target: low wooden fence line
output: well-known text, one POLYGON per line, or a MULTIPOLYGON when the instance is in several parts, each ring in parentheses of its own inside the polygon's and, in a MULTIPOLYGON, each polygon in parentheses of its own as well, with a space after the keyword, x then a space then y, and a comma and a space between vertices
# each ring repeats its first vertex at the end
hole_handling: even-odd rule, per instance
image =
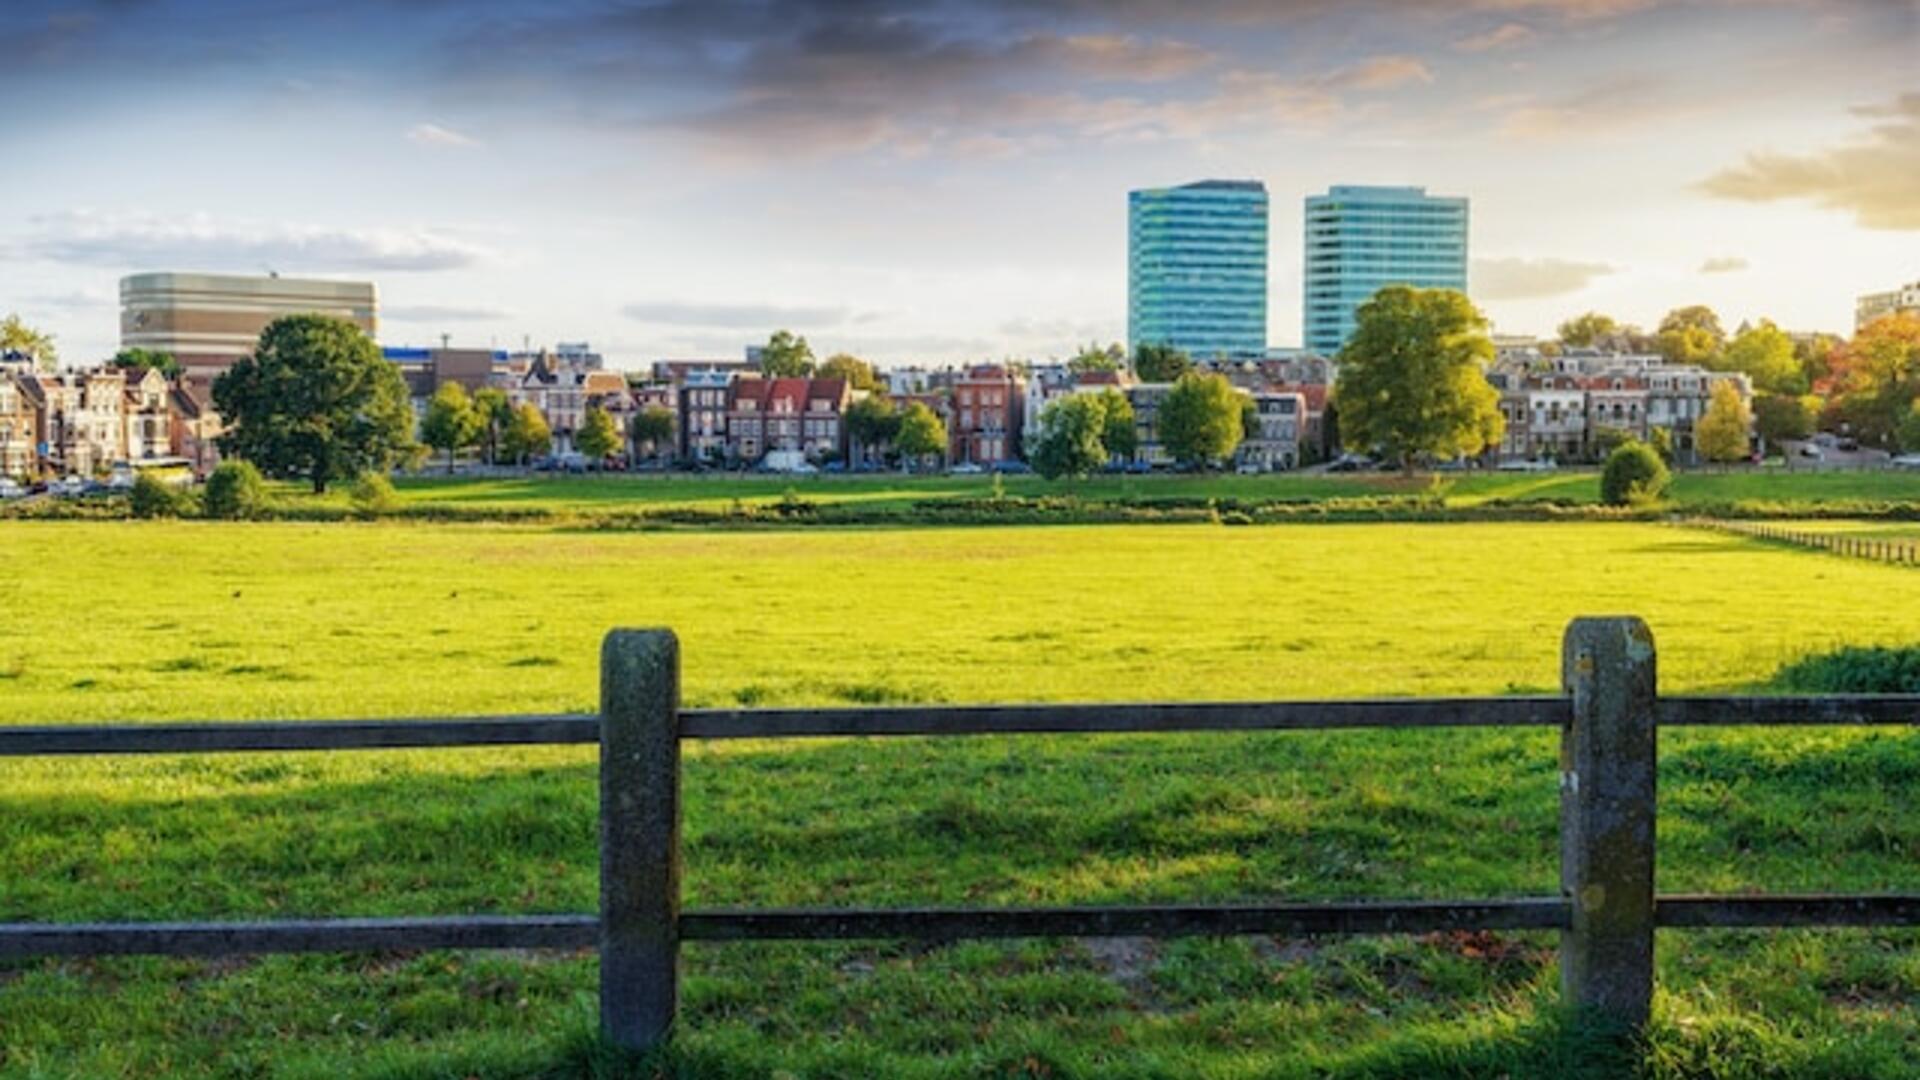
POLYGON ((0 728, 0 756, 332 750, 597 743, 599 747, 601 894, 598 914, 307 919, 256 922, 0 923, 0 956, 185 955, 411 949, 598 948, 602 1032, 620 1050, 649 1051, 665 1043, 675 1021, 680 942, 894 938, 932 941, 1039 936, 1119 936, 1372 934, 1470 930, 1560 930, 1563 993, 1570 1004, 1607 1022, 1635 1028, 1647 1019, 1653 988, 1652 945, 1657 928, 1857 926, 1920 926, 1920 893, 1742 896, 1656 895, 1654 889, 1657 735, 1660 726, 1920 724, 1920 695, 1759 698, 1657 695, 1653 638, 1638 618, 1574 620, 1562 641, 1562 694, 1549 696, 1304 702, 681 710, 678 642, 669 630, 618 630, 603 642, 599 713, 421 720, 280 722, 0 728), (1561 733, 1561 893, 1557 896, 1480 899, 1040 908, 680 909, 680 745, 690 739, 1451 728, 1464 726, 1557 727, 1561 733))
POLYGON ((1824 532, 1771 523, 1701 519, 1688 522, 1694 525, 1768 541, 1818 549, 1844 556, 1899 565, 1920 565, 1920 541, 1897 541, 1853 536, 1843 533, 1824 532))

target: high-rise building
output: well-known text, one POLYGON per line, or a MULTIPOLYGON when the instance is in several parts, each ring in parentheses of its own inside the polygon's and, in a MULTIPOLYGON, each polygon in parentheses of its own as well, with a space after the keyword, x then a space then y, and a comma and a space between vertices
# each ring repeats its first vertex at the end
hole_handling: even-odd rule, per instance
POLYGON ((374 284, 363 282, 189 273, 143 273, 121 278, 121 347, 156 350, 172 354, 192 380, 210 379, 253 350, 262 330, 276 318, 298 314, 325 314, 347 318, 371 336, 377 332, 377 294, 374 284))
POLYGON ((1129 290, 1128 333, 1130 349, 1145 344, 1173 345, 1198 359, 1262 356, 1267 342, 1268 195, 1260 181, 1205 180, 1176 187, 1132 191, 1129 195, 1129 290))
POLYGON ((1468 199, 1428 196, 1422 187, 1331 186, 1327 194, 1307 197, 1305 209, 1304 342, 1309 349, 1329 357, 1338 351, 1354 331, 1356 309, 1383 286, 1392 284, 1467 289, 1468 199))
POLYGON ((1856 331, 1885 316, 1900 313, 1920 313, 1920 280, 1897 289, 1885 292, 1865 294, 1858 298, 1856 306, 1856 331))

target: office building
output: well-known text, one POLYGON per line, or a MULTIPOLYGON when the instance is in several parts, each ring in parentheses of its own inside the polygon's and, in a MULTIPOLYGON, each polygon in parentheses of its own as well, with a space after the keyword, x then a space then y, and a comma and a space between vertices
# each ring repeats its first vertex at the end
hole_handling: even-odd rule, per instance
POLYGON ((1128 334, 1130 350, 1144 344, 1173 345, 1197 359, 1260 357, 1267 343, 1268 195, 1259 181, 1206 180, 1176 187, 1138 190, 1129 193, 1129 289, 1128 334))
POLYGON ((1891 291, 1866 294, 1859 297, 1856 306, 1856 332, 1884 316, 1901 313, 1920 313, 1920 280, 1891 291))
POLYGON ((278 317, 301 314, 327 314, 349 319, 371 336, 377 332, 377 296, 374 284, 362 282, 188 273, 144 273, 121 278, 121 347, 155 350, 172 354, 193 381, 208 380, 253 351, 262 330, 278 317))
POLYGON ((1305 213, 1304 340, 1308 350, 1332 357, 1353 333, 1357 308, 1383 286, 1395 284, 1467 289, 1468 199, 1430 196, 1420 187, 1333 186, 1327 194, 1307 197, 1305 213))

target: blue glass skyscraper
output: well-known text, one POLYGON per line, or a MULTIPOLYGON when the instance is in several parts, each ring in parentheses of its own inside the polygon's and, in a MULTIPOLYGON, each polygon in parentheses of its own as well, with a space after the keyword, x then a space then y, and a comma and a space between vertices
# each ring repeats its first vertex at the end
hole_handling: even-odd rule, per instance
POLYGON ((1170 188, 1136 190, 1129 193, 1129 347, 1156 343, 1175 346, 1197 359, 1261 356, 1267 343, 1268 195, 1259 181, 1207 180, 1170 188))
POLYGON ((1305 206, 1304 344, 1310 351, 1332 357, 1353 333, 1356 309, 1382 287, 1392 284, 1467 289, 1468 199, 1430 196, 1420 187, 1333 186, 1326 195, 1308 196, 1305 206))

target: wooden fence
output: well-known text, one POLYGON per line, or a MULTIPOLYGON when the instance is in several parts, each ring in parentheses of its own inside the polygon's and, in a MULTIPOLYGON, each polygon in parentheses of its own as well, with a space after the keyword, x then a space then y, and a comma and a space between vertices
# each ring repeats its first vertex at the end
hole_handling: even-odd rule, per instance
POLYGON ((314 919, 215 923, 0 923, 0 956, 207 955, 312 951, 598 947, 602 1031, 621 1050, 648 1051, 665 1043, 675 1019, 680 942, 757 939, 951 939, 1056 936, 1286 935, 1416 933, 1446 930, 1560 930, 1563 995, 1596 1021, 1632 1029, 1647 1019, 1653 987, 1653 941, 1656 928, 1920 925, 1920 893, 1745 896, 1655 894, 1656 744, 1660 727, 1706 725, 1910 725, 1920 721, 1920 696, 1664 697, 1656 693, 1654 640, 1638 618, 1576 619, 1563 637, 1562 694, 1552 696, 1233 703, 712 710, 679 708, 679 651, 675 635, 663 630, 615 630, 603 641, 600 713, 463 719, 0 728, 0 756, 321 750, 599 743, 601 901, 596 914, 314 919), (1559 895, 1427 901, 1009 908, 682 910, 680 906, 680 744, 691 739, 926 736, 1555 726, 1561 731, 1561 889, 1559 895))
POLYGON ((1821 549, 1844 556, 1901 565, 1920 565, 1920 541, 1899 541, 1853 536, 1844 533, 1824 532, 1771 523, 1739 521, 1699 520, 1690 523, 1700 526, 1774 542, 1821 549))

